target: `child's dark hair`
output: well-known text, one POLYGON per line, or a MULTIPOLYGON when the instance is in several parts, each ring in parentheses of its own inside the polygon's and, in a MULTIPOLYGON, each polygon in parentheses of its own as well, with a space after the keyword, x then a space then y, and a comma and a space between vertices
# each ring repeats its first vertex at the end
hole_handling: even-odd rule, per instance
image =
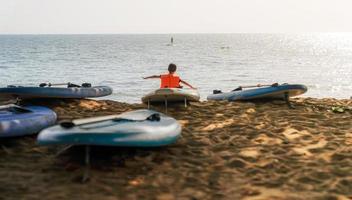
POLYGON ((175 64, 171 63, 170 63, 168 67, 168 71, 171 73, 175 72, 177 68, 177 66, 175 64))

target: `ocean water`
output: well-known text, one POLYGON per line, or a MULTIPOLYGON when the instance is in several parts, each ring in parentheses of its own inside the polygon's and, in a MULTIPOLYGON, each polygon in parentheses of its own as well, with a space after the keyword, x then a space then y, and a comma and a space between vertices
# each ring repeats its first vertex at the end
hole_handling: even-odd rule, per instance
POLYGON ((159 80, 143 80, 142 76, 155 75, 166 73, 168 64, 172 62, 178 65, 178 74, 185 80, 198 88, 203 100, 214 88, 226 91, 233 89, 240 85, 267 84, 276 82, 283 83, 300 83, 308 86, 308 92, 303 96, 310 97, 317 97, 350 98, 352 94, 352 34, 303 34, 299 35, 279 34, 191 34, 159 35, 149 34, 147 35, 0 35, 0 87, 10 85, 37 85, 43 82, 59 83, 66 82, 78 83, 87 82, 97 85, 108 85, 114 89, 113 95, 104 98, 127 102, 140 102, 140 98, 148 92, 159 87, 159 80), (174 38, 174 46, 169 45, 171 36, 174 38))

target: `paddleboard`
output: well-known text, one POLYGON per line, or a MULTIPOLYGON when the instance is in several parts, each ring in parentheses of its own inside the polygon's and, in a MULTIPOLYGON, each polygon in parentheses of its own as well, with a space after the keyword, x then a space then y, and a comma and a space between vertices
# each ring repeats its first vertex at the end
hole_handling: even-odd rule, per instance
POLYGON ((207 97, 208 100, 226 100, 231 101, 242 100, 265 99, 282 99, 285 97, 285 93, 287 93, 289 97, 291 97, 303 94, 307 91, 307 87, 305 85, 297 84, 282 84, 282 85, 263 87, 256 88, 252 89, 247 89, 228 92, 222 93, 224 92, 215 93, 217 94, 212 94, 207 97))
POLYGON ((13 86, 9 86, 5 88, 0 88, 0 99, 7 99, 18 98, 23 99, 44 98, 89 98, 106 96, 112 94, 112 88, 105 86, 83 87, 33 87, 13 86))
POLYGON ((55 112, 48 108, 39 106, 28 106, 22 107, 14 105, 6 105, 4 106, 0 106, 0 137, 9 137, 20 136, 37 133, 43 129, 47 127, 55 124, 56 120, 56 116, 55 112))
POLYGON ((37 139, 39 145, 56 145, 60 144, 79 145, 91 145, 114 146, 149 147, 162 146, 174 143, 181 134, 181 126, 175 119, 155 111, 143 109, 124 113, 120 115, 106 116, 93 118, 74 120, 71 127, 63 124, 51 127, 41 131, 37 139))
POLYGON ((189 102, 195 102, 200 100, 200 96, 197 90, 193 89, 173 88, 161 88, 163 89, 158 89, 149 93, 142 98, 142 102, 145 103, 161 102, 165 102, 166 99, 169 102, 184 102, 185 100, 189 102))

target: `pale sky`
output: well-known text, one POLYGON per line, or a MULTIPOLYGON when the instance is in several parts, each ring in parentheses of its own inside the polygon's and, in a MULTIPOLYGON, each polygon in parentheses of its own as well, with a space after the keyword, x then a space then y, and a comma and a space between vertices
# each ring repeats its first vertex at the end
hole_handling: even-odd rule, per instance
POLYGON ((0 0, 0 34, 44 34, 99 33, 223 33, 260 32, 264 33, 275 32, 295 33, 300 32, 352 32, 352 0, 346 0, 0 0))

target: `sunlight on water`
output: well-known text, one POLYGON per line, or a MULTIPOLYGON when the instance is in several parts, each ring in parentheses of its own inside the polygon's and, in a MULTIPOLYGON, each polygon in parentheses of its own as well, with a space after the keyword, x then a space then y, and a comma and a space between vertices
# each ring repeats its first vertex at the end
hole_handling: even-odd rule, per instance
POLYGON ((13 84, 32 84, 37 85, 42 82, 73 82, 77 83, 88 82, 95 84, 112 86, 114 90, 114 94, 108 98, 121 101, 134 102, 139 102, 142 96, 159 85, 157 80, 142 80, 142 76, 165 73, 168 63, 173 62, 179 66, 179 73, 182 78, 199 88, 203 100, 213 89, 230 90, 240 85, 251 85, 259 83, 297 83, 306 84, 310 90, 304 96, 322 97, 349 98, 352 94, 352 34, 308 34, 300 35, 266 34, 179 34, 173 35, 175 45, 168 45, 171 35, 23 35, 0 35, 0 64, 1 86, 13 84))

